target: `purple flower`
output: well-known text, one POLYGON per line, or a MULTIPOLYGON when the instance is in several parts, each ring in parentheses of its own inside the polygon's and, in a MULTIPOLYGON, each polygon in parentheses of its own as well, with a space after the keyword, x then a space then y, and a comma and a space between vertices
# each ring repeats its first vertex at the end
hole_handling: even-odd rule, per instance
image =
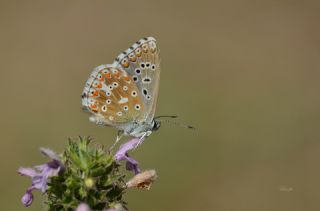
POLYGON ((32 191, 36 189, 37 189, 44 193, 47 190, 48 186, 47 184, 50 177, 56 176, 60 173, 59 172, 63 170, 63 167, 58 156, 52 150, 44 148, 40 148, 41 153, 48 157, 52 159, 52 160, 43 165, 35 166, 33 170, 33 168, 19 168, 18 173, 23 176, 27 176, 31 177, 32 182, 31 186, 27 189, 26 193, 22 198, 22 202, 25 206, 29 206, 31 205, 33 200, 33 196, 32 191))
POLYGON ((76 209, 76 211, 90 211, 91 210, 89 206, 86 204, 85 203, 81 203, 76 209))
POLYGON ((23 196, 21 200, 23 204, 27 207, 31 205, 33 201, 33 198, 32 189, 29 188, 26 192, 24 196, 23 196))
POLYGON ((139 138, 135 138, 131 140, 120 146, 119 150, 116 152, 115 156, 115 160, 119 162, 125 160, 126 162, 126 169, 130 171, 134 171, 135 174, 137 174, 141 172, 141 171, 138 166, 138 162, 134 159, 128 155, 128 151, 134 149, 140 145, 143 140, 140 140, 139 138))
MULTIPOLYGON (((85 203, 81 203, 76 209, 75 211, 91 211, 90 207, 85 203)), ((109 209, 103 211, 127 211, 126 208, 125 210, 121 204, 115 204, 113 208, 109 208, 109 209)))

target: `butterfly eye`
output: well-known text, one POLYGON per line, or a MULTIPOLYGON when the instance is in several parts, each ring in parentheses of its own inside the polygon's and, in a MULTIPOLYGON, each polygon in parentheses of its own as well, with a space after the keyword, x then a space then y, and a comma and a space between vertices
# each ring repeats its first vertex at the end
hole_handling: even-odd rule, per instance
POLYGON ((141 71, 138 67, 136 70, 135 68, 135 73, 138 75, 142 74, 141 73, 141 71))
POLYGON ((146 43, 142 45, 143 52, 146 53, 148 52, 148 43, 147 45, 146 43))
POLYGON ((142 54, 141 48, 137 48, 135 51, 136 56, 139 57, 141 56, 141 52, 142 54))
POLYGON ((137 95, 137 93, 134 89, 131 93, 132 98, 133 97, 136 97, 137 95))
POLYGON ((134 53, 130 53, 128 57, 129 57, 130 61, 135 62, 136 61, 136 57, 134 53))
POLYGON ((140 110, 141 108, 142 107, 138 104, 136 104, 135 107, 136 110, 140 110))
POLYGON ((109 99, 107 99, 106 102, 109 106, 110 105, 112 101, 109 99))
POLYGON ((129 66, 129 62, 127 58, 125 58, 121 61, 121 65, 125 68, 127 68, 129 66))
POLYGON ((126 112, 127 110, 128 112, 129 108, 128 106, 124 106, 123 108, 126 112))
POLYGON ((126 91, 128 90, 128 87, 127 86, 123 86, 123 90, 126 91))

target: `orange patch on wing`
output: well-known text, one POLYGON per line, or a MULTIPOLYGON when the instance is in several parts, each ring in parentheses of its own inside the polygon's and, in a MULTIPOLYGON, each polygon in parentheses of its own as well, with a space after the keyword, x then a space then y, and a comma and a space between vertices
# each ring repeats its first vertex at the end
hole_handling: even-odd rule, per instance
POLYGON ((136 97, 134 99, 133 97, 133 102, 136 103, 140 103, 140 99, 136 97))
POLYGON ((90 107, 92 111, 98 111, 98 108, 96 104, 92 104, 88 107, 90 107))
POLYGON ((129 80, 130 82, 130 77, 129 76, 125 76, 124 79, 124 80, 128 82, 129 80))
POLYGON ((96 96, 100 96, 99 95, 98 91, 95 90, 93 94, 93 96, 98 97, 96 96))
POLYGON ((121 77, 120 76, 120 73, 118 72, 113 74, 115 75, 114 76, 117 78, 121 77))

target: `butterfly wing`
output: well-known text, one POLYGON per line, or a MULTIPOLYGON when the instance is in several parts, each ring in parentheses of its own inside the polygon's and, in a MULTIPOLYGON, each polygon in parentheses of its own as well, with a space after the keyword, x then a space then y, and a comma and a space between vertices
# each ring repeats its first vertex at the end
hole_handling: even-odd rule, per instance
POLYGON ((154 116, 156 107, 156 103, 158 95, 160 75, 160 52, 157 46, 156 41, 153 37, 148 37, 140 40, 134 44, 128 49, 122 53, 117 57, 112 65, 121 69, 128 73, 132 78, 136 85, 139 91, 139 95, 144 104, 144 111, 140 113, 139 119, 143 119, 147 122, 151 122, 154 116))
POLYGON ((132 121, 143 121, 140 114, 145 112, 145 107, 141 95, 138 94, 138 89, 131 76, 121 69, 110 65, 101 65, 94 69, 86 83, 82 96, 82 102, 83 108, 93 114, 90 118, 90 120, 98 124, 114 126, 120 128, 125 124, 132 121))

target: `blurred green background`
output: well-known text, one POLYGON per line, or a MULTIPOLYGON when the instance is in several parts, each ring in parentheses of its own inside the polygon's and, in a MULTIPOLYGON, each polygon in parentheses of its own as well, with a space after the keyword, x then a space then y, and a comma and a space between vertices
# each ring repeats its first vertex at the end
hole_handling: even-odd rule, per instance
MULTIPOLYGON (((224 211, 280 211, 320 210, 320 98, 319 94, 320 84, 320 1, 308 1, 200 0, 195 1, 149 0, 123 1, 108 0, 82 1, 69 0, 65 1, 32 1, 0 0, 0 36, 1 138, 0 154, 1 166, 0 199, 2 210, 26 210, 19 201, 30 182, 29 178, 20 178, 16 172, 18 167, 39 164, 47 160, 38 153, 40 145, 61 152, 66 144, 67 136, 93 135, 97 142, 109 145, 114 141, 116 131, 110 128, 96 126, 88 121, 88 115, 81 110, 80 96, 85 82, 92 69, 100 64, 111 63, 118 54, 142 37, 153 36, 158 40, 162 58, 162 70, 160 92, 156 115, 180 115, 180 121, 194 125, 198 130, 192 131, 169 125, 165 125, 132 154, 144 169, 155 168, 160 177, 150 191, 130 190, 126 196, 131 211, 195 210, 224 211)), ((36 194, 36 199, 30 210, 43 210, 40 194, 36 194)))

